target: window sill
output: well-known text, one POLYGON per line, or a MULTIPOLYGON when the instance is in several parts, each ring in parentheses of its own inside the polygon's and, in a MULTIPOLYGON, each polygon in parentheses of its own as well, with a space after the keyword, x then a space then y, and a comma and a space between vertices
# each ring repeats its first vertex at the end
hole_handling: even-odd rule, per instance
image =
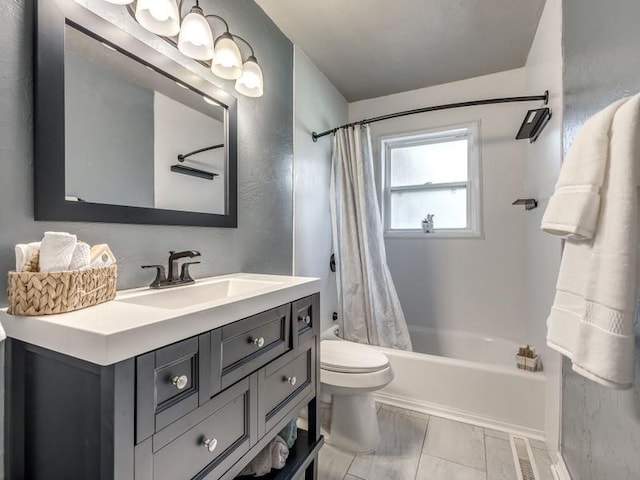
POLYGON ((482 232, 470 230, 438 230, 432 233, 425 233, 420 230, 394 230, 384 232, 384 237, 392 239, 479 239, 483 238, 482 232))

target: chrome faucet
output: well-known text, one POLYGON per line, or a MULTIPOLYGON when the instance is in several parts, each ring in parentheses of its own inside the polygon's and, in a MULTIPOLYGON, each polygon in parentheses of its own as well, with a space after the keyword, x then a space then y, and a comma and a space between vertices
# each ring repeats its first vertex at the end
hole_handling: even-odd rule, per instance
POLYGON ((193 258, 201 255, 198 251, 192 250, 178 252, 170 251, 168 266, 168 275, 165 274, 165 267, 162 265, 143 265, 142 269, 153 268, 157 269, 155 280, 149 286, 152 288, 164 288, 195 283, 195 281, 191 276, 189 270, 190 265, 202 263, 200 261, 190 262, 184 262, 180 271, 180 275, 178 275, 179 264, 179 260, 183 258, 193 258))

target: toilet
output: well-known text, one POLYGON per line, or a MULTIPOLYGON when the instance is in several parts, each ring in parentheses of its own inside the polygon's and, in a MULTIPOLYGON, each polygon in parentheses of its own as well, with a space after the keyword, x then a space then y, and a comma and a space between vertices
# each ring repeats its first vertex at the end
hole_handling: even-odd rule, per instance
POLYGON ((380 439, 375 401, 372 394, 393 381, 394 375, 387 357, 382 353, 368 346, 343 340, 322 340, 320 353, 321 363, 321 390, 324 395, 331 395, 332 409, 330 432, 327 443, 354 453, 370 453, 377 449, 380 439))

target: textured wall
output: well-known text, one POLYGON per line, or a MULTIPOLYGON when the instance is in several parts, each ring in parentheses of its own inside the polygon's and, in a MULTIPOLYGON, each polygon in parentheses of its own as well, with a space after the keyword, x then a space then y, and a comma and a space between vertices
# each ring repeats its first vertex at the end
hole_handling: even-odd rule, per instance
MULTIPOLYGON (((292 78, 293 46, 254 2, 249 0, 206 0, 200 3, 205 9, 223 15, 238 34, 245 36, 254 45, 265 74, 265 96, 259 99, 240 98, 238 106, 238 225, 238 229, 46 222, 33 221, 32 15, 34 0, 5 0, 0 3, 0 119, 0 159, 2 166, 0 177, 0 272, 6 272, 14 263, 13 247, 15 243, 39 239, 45 230, 66 230, 76 233, 87 243, 109 243, 119 260, 119 289, 145 285, 151 280, 149 272, 140 270, 140 265, 165 261, 169 250, 196 249, 202 252, 202 264, 192 272, 198 277, 237 271, 248 271, 289 274, 292 267, 292 180, 293 116, 292 78)), ((6 276, 2 273, 0 280, 0 305, 5 303, 6 276)), ((96 0, 92 2, 102 8, 118 9, 106 2, 96 0)), ((223 86, 233 93, 233 82, 223 82, 223 86)))
POLYGON ((295 47, 295 133, 294 170, 295 200, 294 229, 295 235, 294 258, 294 270, 296 275, 320 277, 322 281, 321 288, 321 330, 323 331, 332 325, 332 313, 337 310, 337 295, 335 274, 330 271, 329 260, 332 250, 332 240, 329 195, 332 136, 325 137, 314 143, 310 135, 314 131, 321 132, 338 125, 346 123, 348 110, 347 102, 334 87, 300 49, 295 47))
MULTIPOLYGON (((245 37, 254 45, 265 76, 265 97, 257 99, 240 98, 238 105, 238 229, 232 229, 79 223, 37 222, 33 221, 33 125, 32 18, 34 0, 2 0, 0 6, 0 200, 0 305, 6 304, 6 273, 14 264, 14 243, 39 239, 45 230, 66 230, 76 233, 87 243, 109 243, 119 260, 119 289, 145 285, 151 281, 150 273, 141 271, 140 265, 166 261, 168 250, 196 249, 202 252, 202 264, 193 270, 194 277, 198 277, 238 271, 290 274, 292 269, 292 183, 293 113, 292 76, 293 50, 292 44, 252 0, 204 0, 200 3, 205 9, 222 15, 228 19, 235 32, 245 37)), ((233 92, 233 82, 220 82, 229 92, 233 92)), ((103 8, 117 8, 107 3, 95 0, 103 8)), ((165 49, 164 41, 155 41, 165 49)))
MULTIPOLYGON (((564 132, 565 148, 570 144, 577 130, 586 119, 610 103, 626 95, 640 92, 640 57, 637 52, 640 41, 640 29, 637 22, 640 17, 640 3, 636 0, 563 0, 563 23, 565 111, 564 132)), ((565 461, 574 480, 637 480, 640 476, 640 456, 638 450, 640 443, 640 347, 636 352, 636 380, 634 389, 622 392, 608 389, 586 380, 572 372, 569 362, 564 362, 562 450, 565 461)), ((640 344, 640 329, 635 343, 640 344)))
MULTIPOLYGON (((512 201, 523 196, 526 143, 513 139, 528 107, 522 104, 504 104, 456 109, 398 118, 371 125, 374 154, 378 164, 381 137, 477 121, 481 121, 481 163, 483 238, 458 239, 442 238, 386 238, 386 248, 389 265, 408 324, 511 338, 516 341, 533 341, 526 338, 524 310, 524 223, 529 214, 521 207, 511 206, 512 201)), ((525 69, 518 69, 471 79, 353 103, 349 107, 349 121, 426 106, 454 102, 525 94, 525 69)))
POLYGON ((525 170, 525 197, 538 199, 539 207, 526 215, 525 230, 525 267, 524 272, 526 293, 524 314, 526 319, 527 338, 540 348, 547 380, 546 399, 546 432, 549 451, 555 454, 559 449, 561 381, 561 356, 546 346, 546 322, 555 293, 555 287, 561 254, 561 239, 544 233, 540 229, 541 220, 555 185, 562 159, 562 122, 563 96, 562 73, 562 0, 547 0, 526 65, 528 94, 540 94, 546 90, 550 91, 549 106, 552 110, 553 116, 545 131, 535 143, 527 145, 527 156, 525 170))

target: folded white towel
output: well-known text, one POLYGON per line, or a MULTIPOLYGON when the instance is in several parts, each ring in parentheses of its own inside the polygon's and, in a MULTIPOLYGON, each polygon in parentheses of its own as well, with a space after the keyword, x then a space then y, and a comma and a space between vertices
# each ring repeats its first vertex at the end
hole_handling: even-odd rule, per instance
POLYGON ((41 243, 39 263, 40 261, 40 271, 44 272, 65 271, 69 269, 77 241, 77 236, 64 232, 45 232, 44 237, 41 243))
POLYGON ((564 161, 553 195, 550 199, 542 221, 542 229, 548 233, 561 236, 568 239, 581 240, 591 239, 595 232, 601 201, 601 189, 604 183, 610 139, 609 134, 614 116, 622 104, 626 102, 626 98, 612 104, 588 120, 578 132, 564 161))
MULTIPOLYGON (((581 156, 567 155, 577 163, 563 165, 564 178, 594 175, 587 183, 601 186, 599 208, 595 210, 595 225, 589 215, 589 222, 583 224, 574 217, 565 222, 570 226, 584 225, 582 229, 566 229, 569 234, 565 244, 554 303, 548 321, 547 344, 570 358, 575 371, 592 380, 609 387, 620 389, 631 388, 634 378, 634 337, 633 328, 636 288, 636 272, 638 240, 638 209, 637 176, 640 153, 640 94, 627 101, 617 102, 585 124, 588 134, 597 137, 599 141, 591 143, 593 149, 588 149, 588 137, 580 134, 581 144, 576 146, 581 152, 581 156), (600 143, 602 138, 610 138, 605 149, 600 143), (596 131, 591 128, 597 123, 602 130, 596 131), (579 159, 584 161, 583 172, 580 168, 579 159), (603 178, 595 178, 596 172, 603 178), (572 234, 580 234, 577 239, 572 234), (615 116, 610 115, 616 109, 615 116)), ((557 195, 557 210, 566 203, 571 211, 577 202, 557 195)), ((557 215, 558 211, 545 212, 545 220, 557 215)), ((564 235, 554 228, 547 231, 564 235)), ((585 200, 581 206, 591 209, 585 200)))
POLYGON ((116 263, 116 259, 114 255, 110 249, 107 244, 102 244, 98 245, 94 245, 90 250, 90 265, 92 268, 103 267, 112 265, 116 263))
POLYGON ((39 242, 33 242, 26 244, 19 244, 15 246, 16 268, 16 272, 20 272, 24 271, 26 264, 39 252, 41 243, 39 242))
POLYGON ((69 270, 79 270, 86 269, 90 267, 90 255, 91 247, 87 244, 83 242, 77 242, 72 256, 71 262, 69 266, 69 270))

